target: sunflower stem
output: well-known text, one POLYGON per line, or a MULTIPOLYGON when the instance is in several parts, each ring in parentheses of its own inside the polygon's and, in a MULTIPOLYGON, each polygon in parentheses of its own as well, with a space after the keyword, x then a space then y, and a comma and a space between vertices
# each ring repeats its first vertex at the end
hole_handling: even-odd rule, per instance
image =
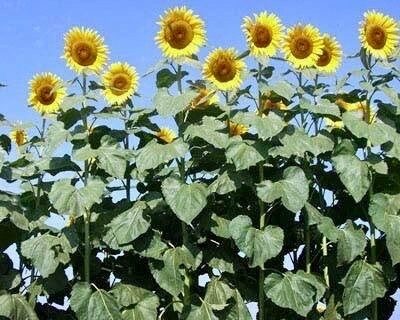
MULTIPOLYGON (((191 278, 187 269, 184 276, 184 282, 183 303, 184 307, 190 307, 191 302, 191 278)), ((182 238, 182 242, 184 247, 189 248, 189 238, 188 233, 185 222, 181 220, 182 238)), ((178 163, 179 170, 180 176, 182 183, 186 183, 185 157, 182 157, 178 163)), ((183 93, 182 86, 182 66, 178 63, 177 70, 177 83, 178 91, 181 95, 183 93)), ((184 112, 181 112, 178 116, 178 133, 180 137, 184 137, 183 136, 184 112)))
MULTIPOLYGON (((90 243, 90 211, 86 210, 84 217, 84 237, 85 241, 84 254, 84 272, 85 282, 90 283, 90 256, 91 252, 90 243)), ((88 160, 85 160, 84 165, 84 173, 83 178, 84 186, 86 186, 88 181, 89 169, 89 165, 88 160)), ((87 78, 86 74, 83 74, 82 83, 82 92, 85 97, 87 93, 87 78)), ((87 131, 87 117, 86 110, 83 110, 82 118, 83 124, 87 131)), ((83 108, 86 108, 86 103, 83 103, 83 108)))
MULTIPOLYGON (((265 294, 264 290, 265 272, 263 268, 260 268, 259 271, 258 304, 259 310, 259 320, 264 320, 266 315, 265 304, 265 294)), ((257 78, 258 88, 258 101, 259 115, 262 116, 262 94, 260 90, 260 85, 262 70, 262 65, 260 62, 258 65, 258 74, 257 78)), ((262 231, 265 227, 265 206, 263 201, 259 198, 258 200, 259 204, 259 227, 262 231)), ((264 172, 263 163, 258 164, 259 174, 259 182, 264 181, 264 172)))

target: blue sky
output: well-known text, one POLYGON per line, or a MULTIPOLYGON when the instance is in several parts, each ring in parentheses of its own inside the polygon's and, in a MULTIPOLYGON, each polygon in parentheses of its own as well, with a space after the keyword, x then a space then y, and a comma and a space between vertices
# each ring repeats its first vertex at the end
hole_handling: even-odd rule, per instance
MULTIPOLYGON (((207 29, 208 47, 201 50, 200 57, 204 57, 210 49, 219 46, 234 46, 240 51, 245 50, 244 38, 240 27, 243 17, 264 10, 276 13, 287 27, 298 22, 315 24, 323 32, 328 32, 337 37, 347 55, 355 53, 359 47, 358 33, 359 23, 365 10, 375 9, 400 20, 400 6, 396 0, 371 0, 355 1, 347 0, 331 1, 301 0, 295 1, 287 0, 263 1, 249 0, 245 1, 221 0, 208 1, 204 0, 182 1, 131 1, 125 0, 103 1, 84 1, 80 0, 56 1, 0 0, 0 67, 0 83, 8 84, 6 88, 0 88, 0 112, 12 121, 18 120, 36 122, 40 119, 37 114, 26 106, 28 80, 37 72, 52 71, 66 80, 73 78, 74 74, 66 66, 61 58, 63 47, 63 35, 72 26, 84 26, 96 29, 103 36, 110 49, 110 61, 126 61, 135 66, 140 74, 144 73, 161 58, 161 54, 153 40, 158 28, 156 22, 165 9, 178 5, 185 5, 191 8, 205 20, 207 29)), ((142 80, 139 90, 146 97, 151 97, 154 93, 153 76, 142 80)), ((340 73, 359 67, 359 61, 346 62, 340 73)), ((400 311, 393 318, 400 319, 400 311)))

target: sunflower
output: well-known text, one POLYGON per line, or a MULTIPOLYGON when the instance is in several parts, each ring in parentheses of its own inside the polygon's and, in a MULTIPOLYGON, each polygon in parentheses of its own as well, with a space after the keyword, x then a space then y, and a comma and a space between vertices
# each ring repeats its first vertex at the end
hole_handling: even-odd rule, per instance
POLYGON ((399 28, 397 22, 391 17, 375 11, 369 11, 364 13, 364 19, 361 23, 361 28, 359 29, 360 35, 361 46, 366 49, 366 51, 376 58, 385 59, 394 54, 396 47, 399 42, 399 28))
POLYGON ((283 27, 280 20, 276 15, 271 13, 269 14, 265 11, 258 14, 254 14, 254 20, 249 17, 245 17, 242 27, 251 54, 258 58, 270 57, 276 54, 282 39, 282 31, 283 27))
POLYGON ((177 58, 187 56, 189 56, 198 52, 200 46, 204 45, 206 41, 206 38, 203 20, 199 16, 194 14, 193 11, 184 7, 177 7, 167 10, 162 17, 161 15, 159 23, 160 29, 154 39, 165 56, 169 58, 177 58))
POLYGON ((349 102, 344 101, 342 98, 338 98, 337 100, 336 98, 335 104, 339 106, 341 108, 346 111, 361 111, 365 109, 366 103, 365 101, 360 101, 351 103, 349 102))
POLYGON ((168 128, 162 128, 154 135, 159 139, 163 141, 163 142, 170 143, 176 138, 176 133, 175 135, 174 131, 168 128))
POLYGON ((103 84, 105 88, 103 92, 106 99, 110 104, 120 105, 124 103, 127 99, 131 97, 137 89, 138 83, 138 75, 135 68, 126 63, 118 62, 110 65, 109 69, 103 74, 102 79, 103 84))
POLYGON ((261 107, 258 111, 258 114, 262 114, 267 115, 271 109, 272 110, 286 111, 288 110, 288 106, 281 100, 276 101, 272 101, 269 97, 263 95, 261 103, 261 107))
POLYGON ((27 134, 25 130, 21 128, 14 128, 10 133, 10 137, 13 142, 19 146, 20 146, 26 143, 27 141, 27 134))
POLYGON ((232 121, 229 121, 229 132, 230 136, 234 136, 241 135, 248 132, 248 127, 242 124, 236 123, 232 121))
POLYGON ((204 87, 196 87, 195 90, 197 91, 198 95, 191 101, 190 105, 192 109, 205 109, 214 104, 218 103, 218 97, 215 90, 209 90, 208 88, 204 87))
POLYGON ((283 47, 282 49, 286 58, 295 68, 299 69, 314 66, 323 52, 324 43, 319 31, 317 28, 309 24, 305 25, 297 25, 288 29, 283 41, 283 47))
POLYGON ((215 85, 218 89, 228 91, 238 89, 242 82, 244 73, 246 66, 243 60, 237 59, 238 53, 235 49, 231 48, 226 49, 218 48, 209 53, 206 59, 203 68, 203 77, 215 85))
POLYGON ((326 127, 338 129, 342 129, 344 126, 344 125, 343 121, 334 121, 329 118, 324 118, 326 127))
POLYGON ((63 58, 65 58, 68 66, 74 71, 80 74, 85 72, 88 73, 92 72, 99 73, 107 62, 108 54, 108 47, 104 44, 104 40, 94 29, 74 27, 68 31, 64 38, 65 39, 64 52, 63 58))
POLYGON ((62 80, 57 76, 51 73, 42 73, 34 76, 30 82, 30 87, 29 91, 28 104, 34 107, 34 109, 42 114, 46 114, 51 113, 58 111, 61 103, 66 94, 66 89, 63 84, 62 80))
POLYGON ((323 41, 324 47, 323 45, 322 53, 319 57, 316 63, 316 67, 318 71, 325 73, 334 73, 338 68, 341 62, 342 57, 342 53, 341 46, 335 38, 325 34, 323 36, 323 41))

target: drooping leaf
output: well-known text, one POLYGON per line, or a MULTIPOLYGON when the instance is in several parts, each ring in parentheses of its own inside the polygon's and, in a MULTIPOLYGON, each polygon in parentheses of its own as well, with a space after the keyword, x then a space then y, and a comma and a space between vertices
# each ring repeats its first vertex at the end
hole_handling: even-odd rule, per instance
POLYGON ((89 284, 85 282, 78 282, 73 286, 71 294, 70 303, 71 308, 75 313, 79 320, 88 320, 88 316, 87 311, 88 304, 92 291, 89 284))
POLYGON ((222 281, 214 279, 207 284, 207 289, 204 301, 206 303, 214 310, 222 310, 228 305, 228 301, 233 295, 233 290, 227 284, 222 281))
POLYGON ((351 266, 342 282, 344 287, 343 298, 343 306, 345 315, 352 314, 362 309, 378 298, 380 298, 384 296, 387 290, 383 273, 382 268, 379 264, 372 265, 362 260, 357 260, 351 266))
POLYGON ((305 273, 305 272, 301 270, 296 273, 288 272, 281 274, 271 273, 265 280, 264 287, 267 297, 271 299, 275 304, 283 308, 288 308, 293 310, 298 314, 305 318, 312 308, 321 298, 325 291, 325 285, 313 275, 305 273))
POLYGON ((178 218, 187 223, 189 225, 196 216, 203 210, 207 203, 208 191, 204 184, 196 182, 189 184, 182 183, 178 178, 170 177, 163 181, 162 186, 162 191, 166 201, 178 218))
POLYGON ((62 214, 71 214, 77 217, 84 214, 91 208, 93 204, 101 201, 101 197, 105 189, 105 184, 101 180, 93 178, 89 178, 86 186, 79 189, 71 185, 69 180, 63 179, 55 182, 49 194, 49 199, 58 212, 62 214))
POLYGON ((223 132, 226 128, 226 123, 218 120, 212 117, 203 117, 201 125, 196 125, 192 124, 187 127, 184 133, 186 139, 191 139, 194 137, 198 137, 211 144, 217 148, 226 148, 229 142, 229 138, 227 133, 223 132))
POLYGON ((250 145, 243 141, 233 140, 229 145, 226 151, 226 156, 228 160, 233 163, 238 171, 247 169, 256 164, 264 159, 264 158, 260 153, 254 146, 250 145))
POLYGON ((308 188, 308 181, 303 171, 297 167, 287 167, 284 171, 282 180, 275 182, 267 180, 260 183, 257 187, 257 196, 263 201, 269 203, 277 199, 281 198, 283 205, 289 210, 296 213, 303 208, 308 198, 309 191, 308 188))
POLYGON ((184 110, 189 106, 191 101, 197 96, 197 92, 193 90, 189 90, 179 95, 173 96, 169 94, 167 88, 160 88, 155 96, 153 100, 154 106, 157 110, 158 114, 162 116, 173 116, 178 113, 184 110))
POLYGON ((121 313, 119 311, 119 306, 115 298, 109 293, 102 289, 97 289, 91 296, 87 306, 87 310, 88 320, 92 319, 105 320, 123 320, 121 313))
POLYGON ((281 228, 274 226, 268 225, 265 229, 261 230, 252 227, 251 219, 247 216, 241 215, 232 220, 229 225, 229 230, 231 235, 239 249, 249 257, 250 261, 250 266, 254 267, 258 266, 263 268, 266 261, 278 255, 282 249, 284 236, 283 231, 281 228))
POLYGON ((338 246, 337 248, 338 252, 337 254, 338 264, 341 265, 352 262, 356 257, 362 254, 367 244, 367 241, 364 232, 360 229, 355 229, 352 221, 347 221, 346 225, 342 228, 338 229, 338 246))

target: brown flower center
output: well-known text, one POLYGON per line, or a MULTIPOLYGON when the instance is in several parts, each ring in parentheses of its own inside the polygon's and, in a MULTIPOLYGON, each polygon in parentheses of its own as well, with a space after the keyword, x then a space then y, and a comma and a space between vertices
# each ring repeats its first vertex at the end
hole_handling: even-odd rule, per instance
POLYGON ((49 105, 53 103, 55 101, 56 97, 56 92, 53 87, 47 84, 40 86, 37 91, 37 97, 38 101, 44 105, 49 105))
POLYGON ((91 45, 85 42, 78 42, 73 44, 72 51, 71 50, 72 59, 77 63, 82 66, 89 66, 93 64, 96 60, 97 56, 97 50, 91 45))
POLYGON ((182 49, 186 47, 186 46, 190 44, 194 37, 194 33, 191 25, 187 22, 183 20, 179 20, 171 22, 167 25, 165 31, 165 37, 166 41, 170 44, 170 46, 176 49, 182 49))
POLYGON ((293 56, 299 59, 304 59, 308 57, 312 52, 313 48, 311 41, 307 38, 303 36, 300 36, 291 43, 290 47, 291 53, 292 51, 293 56))
POLYGON ((130 83, 129 79, 127 78, 125 74, 119 74, 118 76, 117 74, 113 80, 111 90, 113 94, 117 95, 121 95, 127 91, 129 89, 130 83))
POLYGON ((17 130, 15 134, 15 141, 18 146, 19 146, 25 143, 26 140, 25 133, 23 130, 17 130))
POLYGON ((262 25, 256 25, 252 33, 252 40, 255 46, 260 48, 264 48, 268 46, 271 42, 272 41, 272 37, 271 33, 269 29, 262 25))
POLYGON ((376 25, 371 27, 367 28, 366 34, 366 38, 369 45, 375 49, 381 49, 385 46, 387 38, 387 36, 385 30, 381 27, 376 25))
POLYGON ((328 65, 330 63, 332 56, 330 52, 328 50, 324 49, 321 55, 319 57, 318 61, 316 62, 317 66, 323 67, 328 65))
POLYGON ((231 80, 235 77, 236 71, 236 69, 234 65, 234 61, 227 57, 222 56, 217 59, 212 66, 212 73, 217 80, 221 82, 227 82, 231 80))

